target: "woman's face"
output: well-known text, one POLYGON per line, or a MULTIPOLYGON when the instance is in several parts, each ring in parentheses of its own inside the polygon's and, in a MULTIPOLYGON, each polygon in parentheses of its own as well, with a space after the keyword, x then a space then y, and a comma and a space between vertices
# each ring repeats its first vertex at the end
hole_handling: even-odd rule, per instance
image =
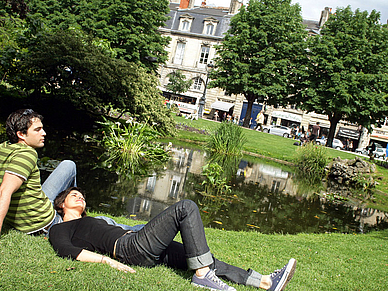
POLYGON ((64 202, 63 205, 63 209, 65 213, 67 209, 79 209, 80 213, 81 213, 85 210, 86 204, 84 196, 80 192, 76 190, 72 190, 66 197, 64 202))

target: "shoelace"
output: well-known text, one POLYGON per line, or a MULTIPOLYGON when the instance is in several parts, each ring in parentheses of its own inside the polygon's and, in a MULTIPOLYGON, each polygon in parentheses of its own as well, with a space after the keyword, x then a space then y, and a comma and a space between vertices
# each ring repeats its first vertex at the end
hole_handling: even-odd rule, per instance
POLYGON ((272 279, 274 277, 284 269, 284 266, 282 269, 278 269, 273 271, 274 272, 270 274, 270 278, 272 279))
POLYGON ((227 284, 225 283, 220 279, 216 276, 215 271, 217 270, 210 270, 208 278, 214 282, 222 287, 222 288, 226 286, 227 284))

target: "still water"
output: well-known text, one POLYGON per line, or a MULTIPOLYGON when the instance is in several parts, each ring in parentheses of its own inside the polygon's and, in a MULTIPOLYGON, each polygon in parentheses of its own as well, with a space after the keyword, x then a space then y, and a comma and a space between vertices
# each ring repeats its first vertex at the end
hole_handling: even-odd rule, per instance
POLYGON ((253 230, 265 233, 311 233, 330 232, 363 233, 375 229, 383 229, 388 228, 388 214, 372 209, 363 209, 353 206, 347 206, 317 198, 307 198, 306 193, 300 193, 300 189, 294 176, 279 165, 268 164, 264 161, 260 162, 250 162, 243 159, 237 163, 235 172, 227 183, 233 187, 229 199, 219 199, 202 195, 203 191, 203 181, 202 168, 207 162, 207 153, 201 150, 182 147, 172 147, 173 157, 164 169, 147 177, 141 177, 135 180, 122 179, 116 174, 100 168, 95 167, 97 158, 95 154, 97 150, 89 145, 85 148, 80 146, 75 147, 70 145, 65 148, 57 148, 57 152, 51 155, 69 158, 77 162, 78 172, 78 185, 86 190, 88 206, 93 211, 108 213, 114 215, 123 215, 132 219, 149 220, 167 207, 182 199, 193 199, 199 206, 204 224, 208 227, 219 228, 227 230, 241 230, 248 231, 253 230))

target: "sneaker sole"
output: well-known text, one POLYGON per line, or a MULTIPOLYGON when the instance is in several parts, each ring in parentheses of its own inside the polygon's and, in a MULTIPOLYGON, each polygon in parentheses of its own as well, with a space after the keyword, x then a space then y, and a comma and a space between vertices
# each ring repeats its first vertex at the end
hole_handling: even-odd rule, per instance
POLYGON ((294 274, 296 267, 296 260, 292 258, 293 259, 290 259, 287 265, 287 267, 282 278, 277 287, 274 291, 283 291, 289 282, 292 278, 294 274))
MULTIPOLYGON (((211 287, 198 284, 197 284, 193 282, 191 282, 191 286, 192 285, 196 287, 207 289, 213 291, 219 291, 222 289, 218 289, 212 288, 211 287)), ((231 291, 236 291, 236 289, 232 288, 234 289, 230 290, 231 291)))

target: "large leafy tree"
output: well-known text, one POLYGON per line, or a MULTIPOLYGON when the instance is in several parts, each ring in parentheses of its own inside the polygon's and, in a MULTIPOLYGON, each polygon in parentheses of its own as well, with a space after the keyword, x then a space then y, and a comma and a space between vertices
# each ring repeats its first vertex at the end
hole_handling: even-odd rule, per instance
POLYGON ((160 63, 164 63, 167 59, 167 53, 164 48, 169 44, 170 39, 161 35, 158 31, 159 27, 164 26, 169 10, 169 0, 124 0, 120 1, 114 0, 60 0, 56 1, 34 0, 29 0, 30 13, 36 17, 41 17, 48 27, 55 28, 66 29, 70 27, 78 27, 95 37, 102 39, 107 39, 111 44, 112 48, 117 49, 119 57, 131 62, 139 64, 155 71, 160 63), (149 60, 157 60, 153 62, 149 60))
POLYGON ((169 76, 169 82, 166 86, 166 89, 176 94, 187 92, 187 91, 191 86, 193 84, 193 80, 186 80, 186 76, 179 70, 175 70, 167 76, 169 76))
POLYGON ((319 35, 312 37, 308 40, 309 53, 308 78, 304 80, 305 89, 299 95, 302 108, 314 112, 327 115, 330 121, 330 127, 327 145, 331 146, 337 124, 341 120, 346 120, 366 127, 370 129, 372 124, 381 119, 387 114, 388 84, 388 29, 379 22, 379 13, 373 10, 369 15, 367 11, 362 12, 358 10, 352 12, 351 7, 337 9, 335 14, 331 15, 319 35))
MULTIPOLYGON (((299 4, 291 5, 291 0, 250 0, 249 5, 242 7, 239 12, 231 19, 230 28, 226 34, 222 44, 217 47, 217 56, 215 60, 215 68, 210 74, 211 81, 209 86, 222 88, 233 94, 243 94, 248 102, 246 117, 250 117, 253 103, 256 100, 275 105, 285 105, 294 101, 289 97, 298 90, 296 80, 304 73, 302 60, 305 56, 305 40, 307 33, 303 25, 299 4)), ((244 126, 248 127, 250 118, 244 118, 244 126)))
POLYGON ((77 30, 56 30, 43 32, 37 38, 28 40, 28 50, 19 53, 14 61, 15 64, 10 72, 10 83, 29 93, 29 97, 37 102, 43 102, 48 99, 54 98, 63 101, 69 101, 79 108, 95 113, 109 115, 110 110, 128 112, 139 121, 145 121, 158 124, 158 129, 166 134, 174 132, 173 121, 169 111, 164 104, 164 100, 157 87, 157 77, 136 64, 128 62, 126 60, 114 58, 109 46, 77 30))

